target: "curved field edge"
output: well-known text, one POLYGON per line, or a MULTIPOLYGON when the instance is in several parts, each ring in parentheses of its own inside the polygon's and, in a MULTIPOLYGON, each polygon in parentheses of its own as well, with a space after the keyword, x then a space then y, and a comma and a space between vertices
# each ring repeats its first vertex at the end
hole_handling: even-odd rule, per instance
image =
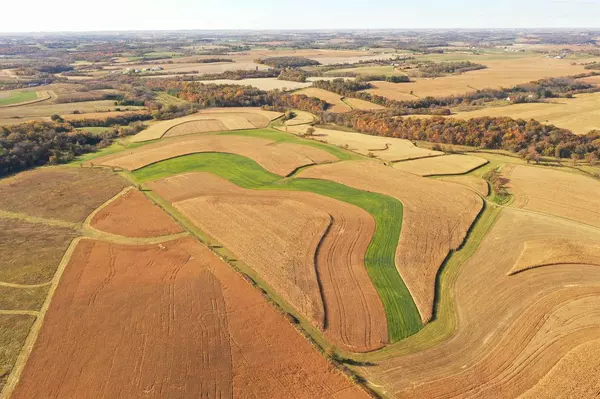
POLYGON ((376 225, 375 232, 365 255, 365 264, 369 275, 383 303, 388 323, 388 334, 390 342, 396 342, 417 333, 422 327, 420 317, 415 304, 395 265, 395 254, 402 226, 402 204, 397 200, 384 195, 359 190, 330 181, 315 179, 282 178, 265 170, 251 159, 237 155, 221 153, 203 153, 184 156, 163 161, 134 171, 132 175, 139 184, 177 174, 195 171, 212 173, 245 189, 262 190, 285 190, 310 192, 326 196, 355 205, 367 211, 374 217, 376 225))

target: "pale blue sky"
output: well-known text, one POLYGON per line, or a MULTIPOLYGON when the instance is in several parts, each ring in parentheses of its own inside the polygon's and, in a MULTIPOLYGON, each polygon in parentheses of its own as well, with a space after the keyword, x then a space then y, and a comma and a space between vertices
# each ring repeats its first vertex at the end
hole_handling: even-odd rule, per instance
POLYGON ((289 1, 277 0, 113 0, 90 1, 80 0, 5 0, 1 6, 0 32, 63 31, 183 29, 354 29, 393 28, 400 29, 423 28, 579 27, 600 28, 600 0, 420 0, 360 0, 309 0, 289 1))

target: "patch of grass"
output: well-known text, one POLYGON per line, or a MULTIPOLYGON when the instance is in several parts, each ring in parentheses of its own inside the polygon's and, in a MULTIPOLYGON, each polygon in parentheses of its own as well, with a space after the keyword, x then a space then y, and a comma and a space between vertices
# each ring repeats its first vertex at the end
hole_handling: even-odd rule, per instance
POLYGON ((263 190, 285 190, 310 192, 334 198, 363 208, 373 216, 376 222, 375 232, 366 254, 365 263, 370 277, 382 300, 388 322, 388 334, 391 342, 397 341, 416 333, 422 326, 419 314, 413 299, 395 267, 395 253, 402 225, 402 204, 396 199, 380 194, 359 190, 334 182, 316 179, 282 178, 265 170, 252 160, 238 155, 219 153, 203 153, 183 156, 159 162, 133 172, 133 176, 141 183, 181 173, 195 171, 210 172, 246 189, 263 190))
POLYGON ((0 286, 0 310, 31 310, 36 311, 40 309, 46 298, 50 285, 43 285, 45 286, 26 288, 17 288, 0 286))
POLYGON ((38 97, 36 91, 11 91, 8 97, 0 98, 0 106, 4 106, 9 105, 16 104, 37 99, 38 97))
POLYGON ((109 130, 109 128, 105 127, 82 127, 80 128, 76 128, 76 130, 80 131, 84 131, 92 133, 99 134, 103 133, 109 130))
POLYGON ((2 390, 12 370, 29 332, 36 318, 28 315, 0 315, 0 391, 2 390))
MULTIPOLYGON (((110 145, 106 147, 95 152, 87 153, 80 156, 70 163, 69 165, 79 166, 84 163, 100 157, 139 147, 155 142, 157 140, 152 140, 143 142, 135 143, 129 143, 123 140, 117 140, 110 145)), ((108 129, 107 128, 100 128, 93 128, 96 129, 108 129)), ((81 128, 86 130, 90 128, 88 128, 81 128)))

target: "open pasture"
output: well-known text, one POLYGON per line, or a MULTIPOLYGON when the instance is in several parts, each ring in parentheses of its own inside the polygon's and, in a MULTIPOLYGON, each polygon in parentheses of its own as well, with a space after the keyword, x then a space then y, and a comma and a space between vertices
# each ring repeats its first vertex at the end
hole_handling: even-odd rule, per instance
POLYGON ((298 177, 331 180, 361 190, 366 190, 387 195, 401 201, 403 205, 402 233, 396 251, 396 265, 417 306, 423 322, 429 321, 432 316, 436 277, 438 270, 448 253, 461 245, 469 228, 482 208, 482 201, 479 196, 467 189, 457 185, 420 177, 391 168, 374 161, 345 161, 327 165, 319 165, 302 171, 298 177))
POLYGON ((272 120, 281 116, 281 113, 269 111, 264 111, 259 108, 216 108, 214 109, 204 110, 196 114, 155 123, 133 137, 132 142, 140 142, 157 139, 164 137, 180 136, 188 134, 232 130, 262 128, 267 127, 272 120))
MULTIPOLYGON (((598 241, 600 237, 598 229, 544 215, 506 208, 473 256, 463 265, 454 285, 453 300, 457 309, 457 329, 450 339, 428 349, 381 361, 376 366, 359 368, 371 382, 384 387, 386 394, 397 397, 415 398, 432 397, 516 397, 542 384, 540 388, 548 389, 546 376, 561 359, 569 360, 569 352, 581 345, 596 340, 600 331, 600 267, 586 264, 584 259, 578 264, 560 264, 532 269, 510 276, 526 242, 536 240, 598 241)), ((596 378, 578 379, 581 384, 577 389, 583 391, 595 386, 596 378)), ((562 397, 562 384, 550 384, 557 391, 545 391, 545 397, 562 397)), ((584 359, 583 364, 594 364, 593 353, 580 354, 584 359)))
POLYGON ((83 222, 90 213, 103 203, 118 193, 127 185, 126 181, 119 176, 106 170, 85 168, 57 167, 51 167, 26 171, 0 181, 0 211, 5 211, 23 214, 34 217, 45 218, 74 223, 83 222))
MULTIPOLYGON (((312 137, 315 140, 345 148, 363 155, 367 155, 387 161, 396 161, 442 155, 442 152, 416 147, 410 140, 388 137, 374 136, 365 134, 321 128, 315 128, 315 132, 312 137)), ((289 126, 288 130, 297 134, 304 134, 309 126, 303 125, 289 126)))
POLYGON ((210 84, 220 84, 235 85, 252 86, 265 91, 272 90, 294 90, 308 87, 312 85, 311 81, 303 82, 299 82, 283 80, 280 80, 276 78, 250 78, 241 80, 229 79, 222 79, 206 81, 203 83, 210 84))
POLYGON ((10 91, 6 92, 0 92, 0 107, 13 106, 34 101, 38 99, 38 92, 34 91, 10 91))
POLYGON ((287 176, 301 166, 334 161, 338 158, 327 152, 315 147, 286 143, 276 143, 272 140, 242 136, 220 135, 197 135, 172 139, 168 141, 161 141, 121 153, 100 158, 93 161, 94 165, 100 165, 118 167, 128 170, 135 170, 159 161, 184 155, 205 152, 221 152, 237 154, 253 159, 266 169, 281 176, 287 176))
POLYGON ((171 177, 148 184, 150 188, 171 203, 206 233, 222 244, 260 274, 274 289, 302 314, 322 329, 335 345, 354 352, 377 349, 387 342, 387 321, 381 301, 369 278, 365 264, 365 253, 374 233, 375 221, 368 212, 353 205, 324 196, 305 192, 253 190, 243 189, 223 179, 209 173, 189 173, 171 177))
POLYGON ((172 235, 180 233, 184 230, 172 220, 162 209, 152 202, 138 190, 133 188, 128 188, 97 212, 91 219, 90 224, 93 228, 112 234, 135 238, 145 238, 172 235))
POLYGON ((502 169, 503 176, 508 179, 506 185, 515 198, 514 207, 548 214, 595 226, 600 227, 600 207, 598 199, 600 195, 600 183, 592 178, 545 168, 520 165, 510 165, 502 169))
POLYGON ((425 158, 414 160, 410 160, 394 163, 393 167, 400 170, 422 176, 465 174, 487 163, 487 159, 469 155, 450 154, 446 155, 425 158))
POLYGON ((468 119, 485 116, 494 117, 510 117, 516 119, 534 119, 540 122, 550 124, 570 130, 577 134, 585 134, 594 129, 600 129, 600 93, 588 93, 586 94, 579 94, 571 99, 567 98, 553 99, 548 102, 538 103, 512 104, 500 107, 489 107, 474 111, 464 112, 459 112, 451 117, 453 118, 468 119))
POLYGON ((94 395, 164 397, 196 396, 201 397, 280 397, 290 391, 312 397, 339 395, 361 396, 361 391, 330 366, 252 287, 205 248, 190 238, 154 245, 130 246, 87 240, 80 241, 64 273, 28 362, 12 397, 74 397, 94 395), (126 328, 114 328, 124 320, 128 320, 126 328))

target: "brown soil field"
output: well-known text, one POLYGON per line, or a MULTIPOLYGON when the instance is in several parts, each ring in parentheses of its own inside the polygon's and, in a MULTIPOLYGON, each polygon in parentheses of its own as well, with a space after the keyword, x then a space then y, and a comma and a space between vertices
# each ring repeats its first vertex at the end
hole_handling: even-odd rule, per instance
POLYGON ((366 211, 352 205, 313 193, 245 190, 209 173, 190 173, 171 177, 149 184, 150 188, 172 203, 197 225, 254 269, 278 292, 304 315, 314 320, 314 307, 306 307, 306 303, 319 303, 323 311, 315 324, 324 328, 330 342, 347 350, 357 352, 377 349, 387 343, 387 322, 381 301, 369 278, 364 262, 364 257, 375 228, 375 221, 366 211), (304 228, 298 224, 318 227, 304 228))
MULTIPOLYGON (((457 309, 457 329, 450 339, 423 351, 382 361, 375 366, 361 368, 370 382, 385 387, 387 395, 405 398, 464 398, 517 397, 541 382, 563 358, 569 361, 569 352, 578 346, 598 339, 600 332, 600 267, 586 264, 557 265, 532 269, 518 274, 509 275, 526 242, 535 239, 600 240, 600 230, 565 220, 506 207, 476 252, 462 267, 453 288, 453 301, 457 309)), ((578 392, 584 392, 598 384, 592 373, 586 378, 579 378, 578 392)), ((545 391, 543 397, 560 397, 564 392, 561 385, 551 384, 556 391, 545 391)), ((594 354, 578 354, 586 358, 594 354)), ((589 362, 597 362, 597 358, 589 358, 589 362)))
POLYGON ((11 372, 32 325, 35 320, 35 316, 25 315, 10 315, 0 314, 0 393, 2 390, 8 377, 11 372))
POLYGON ((371 102, 355 98, 347 97, 346 96, 345 101, 353 108, 351 109, 368 110, 381 110, 386 108, 382 106, 371 102))
MULTIPOLYGON (((52 104, 45 102, 25 105, 18 107, 4 108, 0 108, 0 125, 10 125, 24 123, 33 120, 50 120, 50 115, 57 114, 61 115, 68 114, 73 114, 73 111, 78 111, 81 113, 93 113, 107 111, 115 111, 114 101, 108 100, 102 100, 100 101, 89 101, 68 103, 52 104)), ((134 110, 138 110, 143 107, 137 107, 131 106, 127 108, 134 110)))
POLYGON ((0 106, 0 110, 2 108, 17 107, 32 104, 38 103, 49 100, 53 98, 56 98, 56 93, 55 95, 52 91, 48 91, 42 90, 43 91, 38 91, 36 92, 37 98, 33 100, 18 103, 0 106))
POLYGON ((563 239, 546 239, 542 240, 536 240, 526 241, 522 252, 518 260, 509 273, 514 274, 537 267, 550 266, 560 264, 587 264, 600 266, 600 245, 593 242, 571 241, 563 239))
POLYGON ((69 228, 31 223, 21 220, 0 218, 0 282, 19 284, 39 284, 48 282, 52 279, 65 251, 71 242, 78 234, 75 230, 69 228))
POLYGON ((231 397, 284 397, 291 392, 301 397, 360 396, 361 392, 327 363, 261 295, 204 247, 190 238, 155 245, 127 246, 89 240, 81 241, 66 268, 30 357, 12 397, 17 398, 44 397, 231 397))
POLYGON ((96 159, 91 163, 95 165, 114 166, 129 170, 134 170, 159 161, 189 154, 205 152, 220 152, 238 154, 252 159, 271 172, 283 176, 287 176, 299 167, 316 163, 329 162, 337 160, 335 156, 323 150, 313 147, 286 143, 276 144, 271 140, 242 136, 208 135, 188 136, 164 140, 128 151, 96 159))
POLYGON ((184 231, 176 222, 158 206, 153 203, 146 196, 136 189, 131 188, 111 202, 94 215, 90 223, 93 228, 113 234, 129 237, 154 237, 170 235, 179 233, 184 231))
POLYGON ((489 195, 489 186, 487 182, 483 179, 481 177, 468 175, 462 176, 446 176, 441 178, 440 180, 451 182, 463 185, 472 189, 478 193, 485 197, 489 195))
POLYGON ((83 222, 92 211, 118 193, 129 184, 119 176, 107 170, 84 168, 60 167, 52 167, 50 168, 41 168, 20 173, 12 177, 0 180, 0 210, 19 213, 24 213, 31 216, 57 219, 70 222, 83 222))
POLYGON ((450 250, 457 248, 463 241, 467 232, 483 205, 481 198, 470 190, 461 186, 432 179, 423 178, 388 167, 376 161, 345 161, 332 164, 315 166, 301 172, 298 177, 315 178, 335 181, 358 189, 381 193, 399 199, 403 205, 403 217, 402 230, 396 253, 396 267, 414 299, 423 321, 431 320, 436 276, 439 268, 450 250))
POLYGON ((332 105, 328 110, 328 111, 336 113, 342 113, 351 111, 351 107, 342 101, 342 97, 337 94, 323 89, 314 88, 310 87, 312 88, 307 88, 296 91, 295 94, 301 94, 305 95, 309 97, 315 97, 327 102, 332 105))
MULTIPOLYGON (((363 155, 369 155, 387 161, 395 161, 420 158, 438 155, 442 155, 442 152, 417 147, 409 140, 368 135, 359 133, 320 128, 315 128, 313 139, 345 148, 363 155)), ((288 126, 287 131, 298 134, 304 134, 308 126, 304 125, 288 126)))
POLYGON ((588 94, 580 94, 571 99, 556 99, 549 102, 539 103, 517 104, 498 107, 489 107, 474 111, 464 112, 460 112, 452 116, 453 118, 466 119, 485 116, 496 117, 501 117, 505 116, 517 119, 534 119, 544 123, 550 124, 570 130, 577 134, 585 134, 594 129, 600 129, 600 93, 590 93, 588 94))
POLYGON ((394 164, 393 167, 400 170, 422 176, 463 174, 475 169, 487 163, 486 159, 470 155, 448 154, 450 155, 439 156, 399 162, 394 164))
MULTIPOLYGON (((398 100, 413 100, 419 97, 433 96, 438 97, 462 94, 473 91, 488 88, 508 87, 548 77, 555 77, 571 75, 587 72, 582 65, 573 65, 571 60, 546 58, 541 55, 528 55, 516 58, 508 57, 484 60, 476 56, 469 57, 465 55, 463 59, 486 65, 487 69, 473 71, 463 74, 432 78, 415 78, 413 82, 403 83, 373 82, 374 88, 366 90, 371 93, 398 100), (411 90, 415 96, 410 94, 411 90)), ((435 61, 444 61, 443 56, 435 61)))
POLYGON ((509 180, 506 185, 515 198, 514 206, 530 210, 549 214, 600 227, 600 208, 598 200, 600 196, 600 183, 592 178, 570 173, 530 166, 514 165, 509 165, 503 168, 502 174, 509 180))
POLYGON ((148 128, 139 133, 132 138, 132 142, 139 142, 157 139, 164 137, 177 136, 185 134, 209 132, 213 131, 263 128, 268 126, 271 120, 281 116, 280 112, 264 111, 259 108, 231 108, 227 109, 219 108, 207 109, 195 114, 151 124, 148 128), (195 122, 194 125, 189 125, 190 122, 195 122), (196 131, 192 130, 195 128, 199 129, 196 131), (223 125, 225 129, 220 129, 223 125), (218 124, 214 121, 221 122, 218 124))

